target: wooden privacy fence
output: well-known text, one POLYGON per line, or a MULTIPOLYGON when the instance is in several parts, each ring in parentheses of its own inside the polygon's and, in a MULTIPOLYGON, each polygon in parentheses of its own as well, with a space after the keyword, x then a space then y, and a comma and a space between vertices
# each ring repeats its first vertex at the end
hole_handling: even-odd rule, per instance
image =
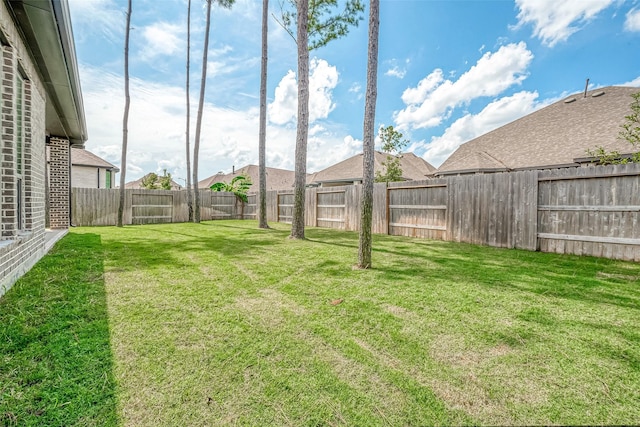
MULTIPOLYGON (((123 218, 124 224, 144 224, 182 222, 188 222, 187 192, 183 191, 126 189, 125 194, 125 202, 123 218)), ((116 225, 119 202, 119 189, 105 189, 73 188, 71 200, 72 214, 72 224, 76 226, 97 226, 116 225)), ((207 189, 200 191, 201 209, 201 220, 224 219, 256 219, 256 195, 249 195, 247 204, 239 201, 233 193, 215 192, 207 189)))
MULTIPOLYGON (((374 185, 373 233, 409 236, 501 247, 595 256, 640 261, 640 164, 621 165, 455 176, 427 180, 374 185)), ((305 199, 305 225, 356 231, 360 228, 360 204, 362 185, 307 189, 305 199)), ((125 223, 187 222, 186 191, 126 190, 125 223)), ((119 190, 73 188, 72 196, 72 224, 77 225, 116 225, 119 190)), ((233 194, 200 190, 202 220, 217 219, 255 219, 257 215, 257 195, 251 195, 247 204, 238 201, 233 194)), ((293 211, 293 194, 291 190, 267 192, 267 220, 273 222, 291 223, 293 211)))
MULTIPOLYGON (((373 233, 409 236, 501 247, 595 256, 640 261, 640 164, 621 165, 454 176, 427 180, 374 185, 373 233)), ((357 231, 360 226, 360 209, 361 186, 345 186, 307 189, 305 225, 357 231)), ((278 200, 278 209, 267 208, 268 221, 291 222, 293 196, 288 191, 267 193, 268 203, 278 200)))

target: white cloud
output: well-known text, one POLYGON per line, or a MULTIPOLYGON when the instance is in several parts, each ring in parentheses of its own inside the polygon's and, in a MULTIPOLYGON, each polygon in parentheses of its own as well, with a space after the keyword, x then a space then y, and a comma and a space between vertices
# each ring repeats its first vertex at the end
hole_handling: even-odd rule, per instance
POLYGON ((631 9, 626 15, 625 23, 624 26, 625 30, 633 32, 640 32, 640 9, 631 9))
POLYGON ((536 103, 538 96, 537 92, 522 91, 510 96, 498 99, 488 104, 482 111, 475 115, 468 114, 460 118, 447 128, 442 136, 433 137, 428 144, 422 143, 422 147, 426 147, 426 151, 423 157, 434 166, 438 166, 448 157, 463 143, 486 133, 514 120, 530 113, 546 104, 536 103))
POLYGON ((622 86, 640 87, 640 76, 639 76, 634 79, 628 82, 622 84, 622 86))
POLYGON ((357 101, 362 100, 364 96, 361 83, 355 82, 354 82, 349 89, 349 93, 355 94, 354 95, 355 99, 354 97, 351 101, 353 102, 357 101))
POLYGON ((145 46, 141 55, 146 59, 150 59, 160 55, 173 55, 180 51, 184 50, 185 43, 179 37, 184 31, 181 26, 164 22, 157 22, 142 28, 142 35, 145 41, 145 46))
POLYGON ((390 66, 384 74, 387 76, 395 77, 400 79, 404 78, 407 72, 407 65, 411 62, 407 59, 404 67, 399 67, 397 59, 393 59, 385 62, 390 66))
MULTIPOLYGON (((149 172, 161 172, 166 168, 179 183, 179 178, 186 178, 185 141, 185 93, 183 87, 146 81, 133 77, 130 82, 131 90, 131 100, 126 182, 137 179, 149 172)), ((230 171, 232 166, 240 167, 249 164, 258 164, 258 108, 252 107, 243 111, 220 107, 205 101, 199 161, 199 179, 203 179, 220 171, 230 171)), ((119 167, 121 159, 122 119, 124 103, 122 76, 107 72, 101 69, 81 65, 80 69, 89 138, 86 148, 119 167)), ((361 150, 361 146, 341 129, 332 128, 330 124, 316 125, 310 127, 308 154, 308 171, 317 171, 361 150)), ((296 129, 288 124, 281 126, 270 123, 267 128, 267 165, 271 167, 294 169, 293 155, 295 151, 296 129)), ((197 100, 192 99, 191 148, 193 148, 197 100)), ((333 79, 318 79, 322 87, 332 86, 333 79)), ((326 112, 327 104, 318 109, 326 112)))
POLYGON ((385 75, 400 78, 398 79, 403 79, 406 74, 406 70, 405 69, 401 69, 396 65, 389 69, 385 72, 385 75))
POLYGON ((274 101, 268 105, 268 117, 270 122, 281 125, 288 123, 295 120, 297 113, 297 84, 295 74, 292 70, 289 70, 285 76, 281 80, 275 90, 275 94, 274 101))
POLYGON ((74 36, 77 42, 81 42, 84 34, 85 37, 95 33, 101 33, 108 40, 113 43, 119 43, 124 39, 125 15, 125 10, 118 6, 114 0, 69 0, 70 10, 75 31, 74 36))
POLYGON ((580 30, 579 26, 584 25, 594 18, 604 9, 613 4, 615 0, 516 0, 516 4, 519 9, 517 28, 529 24, 533 24, 533 35, 541 39, 544 44, 550 47, 567 40, 571 35, 580 30))
POLYGON ((461 75, 457 81, 445 80, 441 69, 437 69, 420 81, 417 87, 407 89, 402 95, 402 100, 408 106, 403 110, 396 112, 394 117, 396 125, 401 129, 434 127, 450 116, 453 108, 466 104, 478 97, 497 96, 505 90, 514 85, 520 84, 526 77, 526 70, 533 58, 533 54, 528 50, 525 43, 503 45, 495 53, 487 52, 468 71, 461 75))
MULTIPOLYGON (((332 91, 337 86, 338 80, 337 68, 328 64, 326 60, 314 58, 310 64, 309 89, 309 122, 312 123, 317 120, 327 118, 335 106, 332 97, 332 91)), ((289 70, 276 87, 274 101, 268 105, 269 119, 272 123, 282 125, 295 121, 297 114, 297 83, 294 71, 289 70)))

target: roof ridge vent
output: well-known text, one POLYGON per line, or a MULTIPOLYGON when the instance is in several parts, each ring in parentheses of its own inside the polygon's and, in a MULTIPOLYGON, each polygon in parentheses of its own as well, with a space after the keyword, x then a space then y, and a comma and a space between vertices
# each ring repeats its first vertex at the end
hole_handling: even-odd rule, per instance
POLYGON ((605 94, 605 91, 602 90, 597 92, 592 93, 592 95, 591 96, 595 98, 595 97, 599 97, 605 94))

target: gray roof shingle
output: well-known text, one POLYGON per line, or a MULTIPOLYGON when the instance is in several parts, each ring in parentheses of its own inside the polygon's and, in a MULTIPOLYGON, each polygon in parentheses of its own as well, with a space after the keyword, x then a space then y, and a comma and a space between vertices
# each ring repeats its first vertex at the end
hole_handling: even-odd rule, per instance
POLYGON ((75 148, 71 148, 71 164, 79 166, 88 166, 97 167, 114 170, 115 172, 119 172, 119 168, 108 162, 96 155, 84 149, 75 148))
POLYGON ((640 89, 632 87, 611 86, 588 91, 585 98, 584 93, 574 94, 463 144, 439 167, 435 175, 513 170, 523 169, 577 166, 575 159, 589 157, 586 151, 601 146, 608 151, 617 151, 624 154, 631 151, 632 145, 618 137, 622 125, 625 121, 625 116, 631 113, 632 94, 637 93, 640 89))
MULTIPOLYGON (((363 154, 358 154, 316 173, 310 184, 319 184, 324 182, 361 181, 363 178, 363 154)), ((403 153, 400 157, 403 178, 407 180, 421 180, 434 173, 435 168, 426 161, 412 153, 403 153)), ((386 160, 387 154, 375 150, 374 155, 374 172, 383 172, 384 166, 381 164, 386 160)))

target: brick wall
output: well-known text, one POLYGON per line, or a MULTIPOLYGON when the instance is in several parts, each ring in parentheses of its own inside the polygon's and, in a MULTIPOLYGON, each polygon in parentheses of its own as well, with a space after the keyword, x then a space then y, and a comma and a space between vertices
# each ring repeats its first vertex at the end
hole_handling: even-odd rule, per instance
POLYGON ((45 96, 44 87, 23 41, 4 2, 0 2, 0 21, 1 61, 0 80, 1 102, 0 169, 0 297, 15 283, 18 278, 31 268, 44 255, 45 241, 45 96), (17 221, 17 194, 16 101, 16 78, 18 72, 24 77, 23 100, 23 171, 22 175, 23 191, 23 208, 24 218, 21 229, 17 221))
POLYGON ((65 139, 51 137, 49 145, 49 224, 52 229, 69 228, 70 216, 70 146, 69 141, 65 139))

